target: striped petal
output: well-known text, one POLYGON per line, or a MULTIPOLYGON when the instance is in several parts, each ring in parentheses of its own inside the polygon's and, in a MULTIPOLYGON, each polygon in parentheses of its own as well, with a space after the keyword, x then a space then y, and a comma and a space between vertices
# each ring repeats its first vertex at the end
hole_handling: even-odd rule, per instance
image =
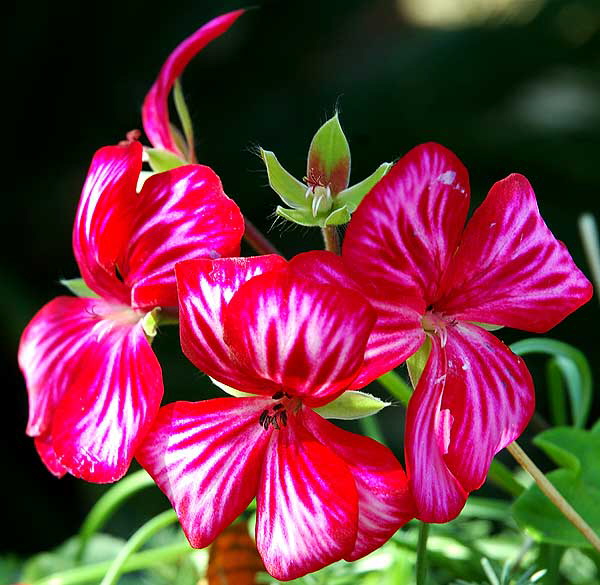
POLYGON ((443 298, 436 304, 437 308, 462 320, 502 325, 539 333, 545 332, 591 298, 592 288, 590 283, 575 265, 565 246, 554 237, 540 216, 533 190, 527 179, 521 175, 513 174, 494 185, 485 201, 476 211, 468 224, 461 244, 447 274, 443 298))
POLYGON ((353 550, 343 558, 352 561, 362 557, 376 549, 389 539, 400 527, 414 517, 416 510, 405 473, 400 464, 388 448, 369 438, 342 430, 307 408, 304 415, 304 422, 310 433, 321 443, 325 445, 346 463, 353 477, 358 497, 358 533, 353 550))
POLYGON ((144 129, 152 145, 172 152, 185 159, 185 157, 176 144, 172 133, 169 119, 168 102, 169 93, 175 82, 192 58, 208 44, 228 30, 231 26, 244 11, 238 10, 217 17, 210 21, 181 43, 176 48, 169 56, 160 71, 158 77, 145 98, 142 110, 142 117, 144 129))
POLYGON ((391 291, 396 290, 396 297, 416 297, 424 300, 426 306, 435 300, 442 275, 454 253, 464 225, 469 205, 469 187, 467 171, 455 155, 440 145, 430 143, 416 147, 403 157, 375 186, 366 196, 352 217, 344 240, 343 255, 347 265, 360 275, 361 281, 370 282, 378 289, 382 286, 391 291))
POLYGON ((224 341, 223 318, 224 309, 241 285, 255 276, 266 272, 280 270, 286 266, 286 261, 275 254, 257 257, 217 259, 213 261, 200 259, 179 263, 176 267, 176 274, 180 303, 179 315, 181 344, 184 353, 196 367, 218 381, 239 390, 256 393, 273 393, 279 388, 275 385, 256 376, 255 372, 236 362, 229 347, 224 341))
POLYGON ((95 153, 82 191, 73 229, 73 250, 82 276, 89 287, 100 296, 128 304, 128 291, 124 284, 118 279, 115 267, 121 263, 129 233, 133 210, 136 204, 136 185, 142 165, 142 148, 139 143, 133 142, 123 146, 110 146, 102 148, 95 153))
POLYGON ((311 280, 299 277, 292 271, 274 271, 256 277, 241 286, 224 311, 224 337, 239 363, 260 378, 272 381, 299 396, 310 406, 318 406, 329 402, 346 389, 356 376, 363 361, 366 342, 375 321, 375 313, 363 296, 349 289, 319 284, 311 280))
POLYGON ((257 493, 261 467, 264 454, 273 430, 265 430, 259 423, 260 413, 273 402, 269 399, 253 397, 249 398, 220 398, 197 403, 177 402, 161 408, 152 430, 147 436, 136 455, 139 462, 150 474, 171 502, 180 520, 183 529, 192 546, 202 548, 206 546, 239 515, 243 512, 257 493))
POLYGON ((399 295, 397 289, 391 288, 385 283, 379 283, 379 289, 366 279, 359 279, 360 283, 353 279, 350 269, 341 257, 326 251, 315 251, 301 254, 290 260, 290 268, 300 274, 322 283, 340 286, 362 292, 366 296, 377 313, 377 320, 368 340, 363 364, 356 378, 349 388, 361 388, 384 373, 402 363, 422 345, 425 337, 421 324, 421 318, 425 310, 424 300, 418 298, 399 295))
POLYGON ((127 257, 120 269, 126 283, 132 287, 132 306, 149 310, 157 306, 166 307, 177 307, 177 299, 174 266, 176 262, 199 257, 211 258, 239 255, 240 243, 244 229, 243 216, 235 203, 224 194, 219 177, 208 167, 199 165, 188 165, 154 175, 147 179, 139 195, 134 219, 129 238, 127 257))
POLYGON ((62 465, 61 465, 53 448, 51 436, 39 436, 34 439, 35 448, 43 463, 52 474, 59 478, 63 477, 69 471, 62 465))
POLYGON ((257 498, 257 511, 256 534, 257 547, 268 572, 277 579, 290 580, 319 569, 351 554, 356 540, 358 508, 358 499, 354 479, 346 463, 331 450, 322 444, 298 422, 290 424, 273 434, 262 469, 257 498))

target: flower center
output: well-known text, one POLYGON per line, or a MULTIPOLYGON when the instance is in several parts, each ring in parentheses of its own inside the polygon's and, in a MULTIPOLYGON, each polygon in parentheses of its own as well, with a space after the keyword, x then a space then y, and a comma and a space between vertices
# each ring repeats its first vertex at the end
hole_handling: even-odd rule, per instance
POLYGON ((439 336, 443 347, 445 345, 447 338, 447 329, 456 325, 457 321, 453 318, 447 316, 443 313, 436 312, 434 308, 431 305, 421 320, 421 324, 425 332, 439 336))
POLYGON ((271 408, 263 410, 259 418, 259 425, 266 430, 271 426, 278 431, 282 427, 287 426, 288 416, 288 411, 294 414, 301 408, 301 402, 299 398, 295 397, 284 391, 279 391, 271 396, 275 403, 271 408))

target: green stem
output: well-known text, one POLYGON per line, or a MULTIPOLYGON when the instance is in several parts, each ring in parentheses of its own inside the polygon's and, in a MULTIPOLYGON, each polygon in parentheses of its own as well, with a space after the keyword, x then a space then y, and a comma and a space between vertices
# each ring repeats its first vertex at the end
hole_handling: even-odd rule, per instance
POLYGON ((90 511, 83 524, 79 534, 79 545, 75 558, 76 562, 80 562, 83 557, 87 543, 92 535, 102 528, 106 522, 122 503, 134 494, 143 489, 155 485, 152 479, 144 470, 140 470, 126 477, 106 491, 90 511))
POLYGON ((370 416, 359 419, 359 423, 363 434, 375 440, 384 445, 386 444, 386 442, 382 432, 380 426, 374 416, 370 416))
POLYGON ((513 474, 510 469, 498 460, 493 459, 488 474, 488 479, 498 487, 499 487, 512 496, 519 496, 524 491, 524 487, 518 482, 514 478, 513 474))
POLYGON ((580 234, 585 252, 591 272, 593 282, 595 286, 596 294, 600 296, 600 243, 597 224, 592 214, 586 213, 579 218, 579 224, 580 234))
POLYGON ((174 510, 167 510, 147 522, 138 529, 131 537, 120 551, 110 566, 100 585, 115 585, 124 569, 125 564, 128 558, 134 553, 147 541, 155 534, 167 526, 177 521, 177 516, 174 510))
POLYGON ((560 493, 515 441, 506 447, 507 449, 515 459, 531 476, 541 490, 567 519, 593 546, 596 550, 600 551, 600 538, 588 524, 560 493))
POLYGON ((341 253, 341 248, 339 234, 336 226, 327 226, 322 228, 322 233, 325 246, 325 249, 335 254, 340 255, 341 253))
POLYGON ((384 374, 377 379, 380 384, 395 398, 399 400, 403 404, 407 406, 412 393, 412 389, 409 384, 405 382, 399 374, 398 374, 393 370, 384 374))
POLYGON ((267 255, 271 254, 282 255, 275 247, 256 227, 247 217, 244 217, 245 227, 244 239, 259 255, 267 255))
MULTIPOLYGON (((162 564, 176 561, 194 551, 187 542, 158 547, 140 552, 129 557, 122 568, 122 572, 131 572, 145 569, 162 564)), ((34 582, 34 585, 82 585, 88 583, 98 583, 112 565, 113 561, 106 561, 75 568, 58 573, 34 582)))
POLYGON ((419 529, 419 533, 417 545, 416 574, 416 585, 425 585, 426 581, 427 571, 426 554, 427 556, 427 541, 429 533, 429 524, 422 522, 419 529))

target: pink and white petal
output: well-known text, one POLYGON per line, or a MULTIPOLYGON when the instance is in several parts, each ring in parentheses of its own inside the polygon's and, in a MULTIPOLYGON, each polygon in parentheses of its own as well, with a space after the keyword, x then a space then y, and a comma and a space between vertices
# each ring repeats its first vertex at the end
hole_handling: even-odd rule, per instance
POLYGON ((264 453, 273 430, 265 430, 259 423, 260 413, 272 404, 272 400, 259 397, 245 398, 231 398, 227 397, 195 403, 179 402, 169 404, 160 409, 154 425, 137 452, 136 457, 140 463, 150 474, 172 503, 191 546, 198 548, 205 547, 242 512, 256 495, 264 453))
POLYGON ((444 393, 440 409, 449 411, 450 423, 448 448, 444 458, 448 467, 467 492, 480 487, 485 480, 492 460, 496 453, 515 440, 522 433, 534 411, 535 399, 533 383, 524 361, 493 335, 477 326, 458 323, 455 328, 449 329, 446 347, 447 367, 444 393))
POLYGON ((68 471, 63 465, 61 465, 52 445, 52 441, 51 436, 47 435, 35 437, 34 442, 36 450, 42 461, 49 471, 58 478, 62 478, 68 471))
POLYGON ((94 341, 90 340, 81 352, 78 373, 56 406, 52 430, 53 446, 60 462, 72 474, 88 481, 103 483, 116 481, 124 475, 142 438, 149 429, 158 411, 163 393, 161 368, 145 336, 141 323, 120 322, 117 315, 96 322, 93 332, 94 341))
POLYGON ((155 82, 146 96, 142 108, 142 119, 145 132, 154 148, 163 148, 180 156, 184 156, 175 143, 171 132, 168 108, 168 101, 169 93, 175 82, 192 58, 208 44, 228 30, 228 29, 245 10, 238 10, 221 15, 211 20, 177 46, 164 63, 155 82))
POLYGON ((358 500, 354 479, 346 463, 302 427, 301 420, 296 421, 291 416, 288 425, 273 434, 264 460, 257 498, 256 540, 258 549, 267 570, 275 579, 290 580, 319 569, 351 554, 357 535, 358 500))
POLYGON ((442 400, 446 384, 447 361, 445 353, 441 347, 439 338, 431 336, 431 351, 428 361, 409 403, 407 411, 405 438, 405 456, 407 473, 417 510, 416 517, 424 522, 443 523, 455 518, 460 512, 466 501, 468 494, 459 480, 448 467, 444 457, 447 448, 450 419, 442 410, 442 400))
POLYGON ((275 271, 255 277, 241 286, 224 310, 224 338, 241 365, 261 379, 270 380, 284 389, 304 398, 304 402, 310 406, 319 406, 330 401, 346 389, 356 376, 363 361, 366 342, 375 321, 375 313, 364 297, 358 293, 346 288, 323 285, 299 276, 291 271, 275 271))
POLYGON ((72 384, 81 360, 82 353, 95 337, 95 327, 104 315, 114 311, 115 307, 100 299, 61 296, 54 299, 48 303, 35 315, 22 334, 18 354, 18 362, 26 381, 29 400, 29 416, 27 428, 27 434, 31 436, 39 436, 50 432, 55 409, 64 394, 72 384))
POLYGON ((132 288, 131 301, 133 306, 150 310, 155 307, 176 307, 178 303, 174 269, 175 263, 196 258, 217 258, 223 256, 238 256, 244 229, 244 219, 236 203, 225 195, 219 178, 209 167, 198 165, 187 165, 156 174, 147 179, 139 195, 138 204, 130 236, 126 260, 121 270, 125 283, 132 288))
POLYGON ((384 283, 379 283, 379 288, 374 286, 368 281, 358 283, 352 276, 349 268, 341 257, 326 251, 312 251, 295 256, 289 263, 290 269, 299 274, 321 283, 341 286, 360 292, 366 296, 377 313, 377 320, 369 337, 366 349, 364 362, 357 377, 352 383, 350 387, 354 389, 363 387, 373 380, 402 363, 422 345, 425 337, 421 324, 421 319, 426 307, 424 301, 420 298, 399 295, 397 289, 384 283))
POLYGON ((378 548, 385 542, 403 525, 415 516, 416 508, 408 485, 408 481, 400 463, 388 448, 369 438, 343 430, 323 418, 311 410, 304 409, 304 423, 311 434, 321 443, 326 446, 347 464, 355 482, 358 498, 358 532, 353 551, 343 558, 350 561, 358 559, 378 548))
POLYGON ((137 142, 131 142, 124 145, 103 147, 95 153, 82 191, 73 229, 73 247, 76 260, 82 276, 86 283, 94 292, 106 298, 129 303, 127 287, 118 279, 115 269, 116 265, 120 266, 128 238, 132 216, 136 203, 136 185, 142 166, 142 146, 137 142))
POLYGON ((467 171, 455 155, 438 144, 428 143, 416 147, 399 160, 366 196, 352 217, 343 243, 343 256, 346 263, 365 282, 370 281, 377 287, 384 284, 401 296, 422 298, 427 306, 436 299, 441 277, 454 253, 461 234, 469 207, 469 185, 467 171))
POLYGON ((592 297, 592 287, 588 280, 575 265, 564 244, 554 237, 540 215, 532 187, 523 175, 513 174, 493 186, 484 202, 475 212, 468 224, 458 251, 447 273, 443 297, 435 307, 462 320, 508 326, 538 333, 547 331, 592 297))
POLYGON ((253 371, 239 365, 235 360, 224 338, 223 323, 223 310, 241 285, 256 276, 267 272, 285 269, 286 261, 282 257, 273 255, 245 258, 228 258, 213 260, 198 259, 179 263, 175 269, 180 302, 179 311, 181 344, 184 353, 196 367, 220 382, 238 390, 262 394, 275 392, 278 388, 274 385, 257 377, 253 371))

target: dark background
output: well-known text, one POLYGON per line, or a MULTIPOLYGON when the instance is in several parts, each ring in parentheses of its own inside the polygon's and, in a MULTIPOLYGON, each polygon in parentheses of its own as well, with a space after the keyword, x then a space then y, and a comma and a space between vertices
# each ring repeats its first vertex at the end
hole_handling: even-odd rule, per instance
MULTIPOLYGON (((308 145, 316 129, 338 108, 352 151, 352 183, 363 178, 383 162, 395 159, 418 143, 435 139, 455 151, 470 171, 474 203, 482 199, 493 182, 512 172, 524 172, 535 188, 543 216, 558 238, 566 242, 578 264, 588 273, 575 223, 582 211, 597 212, 600 183, 600 0, 547 0, 514 2, 493 0, 437 0, 436 22, 416 20, 401 0, 294 1, 262 2, 191 63, 182 80, 194 122, 199 160, 213 167, 246 215, 266 232, 271 228, 276 197, 268 188, 261 161, 251 152, 257 144, 274 151, 287 169, 302 179, 308 145), (460 18, 451 24, 444 16, 450 6, 460 18)), ((121 140, 129 129, 141 127, 140 107, 167 53, 203 23, 222 12, 240 7, 240 3, 221 0, 172 3, 110 0, 92 5, 61 3, 22 3, 4 16, 4 91, 11 103, 4 111, 4 180, 0 280, 3 401, 1 425, 3 525, 0 550, 23 555, 55 546, 77 530, 86 511, 105 488, 70 478, 55 480, 37 459, 31 439, 25 436, 27 405, 25 386, 15 363, 19 334, 38 308, 63 291, 57 280, 78 275, 69 240, 78 196, 94 150, 121 140)), ((205 398, 212 389, 178 351, 176 329, 163 329, 155 345, 165 370, 166 400, 205 398)), ((550 334, 585 350, 598 375, 598 308, 595 299, 550 334)), ((127 534, 166 502, 150 490, 114 519, 111 529, 127 534)), ((278 226, 268 234, 285 255, 321 246, 319 231, 278 226)), ((383 418, 386 435, 398 450, 400 438, 396 412, 383 418)), ((539 410, 546 412, 543 378, 537 377, 539 410)), ((509 343, 526 335, 517 332, 500 332, 509 343)), ((428 6, 434 0, 416 0, 412 5, 428 6)), ((530 361, 535 373, 540 364, 530 361)), ((595 397, 595 417, 600 403, 595 397)))

